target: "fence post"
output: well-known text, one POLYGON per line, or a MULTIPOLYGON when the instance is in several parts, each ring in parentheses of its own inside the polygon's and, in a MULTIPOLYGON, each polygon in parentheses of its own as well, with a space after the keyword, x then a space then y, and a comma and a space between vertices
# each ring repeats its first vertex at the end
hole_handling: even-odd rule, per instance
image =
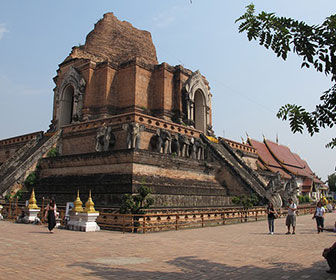
POLYGON ((10 219, 12 215, 12 206, 11 208, 12 204, 11 206, 12 202, 12 198, 9 198, 9 202, 8 215, 9 220, 10 219))
POLYGON ((255 213, 255 220, 258 221, 258 210, 256 210, 255 213))
POLYGON ((202 213, 201 215, 202 227, 204 227, 204 215, 202 213))
POLYGON ((18 197, 16 197, 16 201, 15 210, 15 219, 18 215, 18 197))
POLYGON ((131 225, 132 229, 132 233, 134 233, 134 228, 135 230, 134 225, 134 215, 132 214, 131 218, 132 216, 132 227, 131 225))
POLYGON ((225 225, 225 212, 222 213, 223 223, 221 224, 225 225))
POLYGON ((146 233, 146 217, 147 216, 143 215, 143 233, 146 233))
POLYGON ((178 229, 178 221, 179 217, 177 213, 176 215, 175 228, 177 231, 178 229))
POLYGON ((123 226, 122 229, 122 233, 125 233, 125 216, 126 215, 122 214, 122 222, 123 226))

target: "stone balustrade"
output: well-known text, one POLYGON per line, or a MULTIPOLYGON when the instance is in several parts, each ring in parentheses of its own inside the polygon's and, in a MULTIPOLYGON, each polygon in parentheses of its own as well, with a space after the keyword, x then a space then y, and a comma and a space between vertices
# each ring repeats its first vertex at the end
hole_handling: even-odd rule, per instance
POLYGON ((63 133, 65 134, 75 132, 80 132, 91 129, 95 129, 100 127, 104 125, 107 126, 126 123, 132 122, 136 122, 145 126, 155 129, 161 128, 169 131, 174 133, 178 133, 187 135, 191 137, 199 137, 201 132, 193 128, 171 122, 162 119, 136 112, 117 115, 112 117, 94 120, 89 121, 81 123, 68 125, 63 127, 63 133))

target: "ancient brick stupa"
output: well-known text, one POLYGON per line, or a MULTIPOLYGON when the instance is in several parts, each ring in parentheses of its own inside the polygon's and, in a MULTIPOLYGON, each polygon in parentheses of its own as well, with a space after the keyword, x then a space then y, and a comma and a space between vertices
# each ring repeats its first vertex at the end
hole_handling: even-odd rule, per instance
POLYGON ((89 193, 90 188, 96 206, 119 206, 122 193, 136 193, 140 186, 145 185, 151 188, 155 207, 199 207, 222 206, 230 204, 232 195, 253 193, 262 198, 269 196, 265 190, 265 184, 224 141, 213 138, 212 123, 211 98, 209 83, 199 71, 194 72, 181 66, 171 66, 166 63, 158 64, 155 48, 149 32, 137 29, 127 22, 119 20, 110 12, 96 23, 94 28, 87 36, 84 46, 74 47, 68 57, 60 64, 54 81, 56 85, 54 90, 53 115, 50 130, 33 147, 40 152, 40 157, 35 156, 36 162, 47 150, 41 151, 47 143, 57 147, 58 156, 45 158, 40 161, 35 191, 37 198, 54 196, 59 204, 74 200, 73 194, 79 189, 81 193, 89 193))

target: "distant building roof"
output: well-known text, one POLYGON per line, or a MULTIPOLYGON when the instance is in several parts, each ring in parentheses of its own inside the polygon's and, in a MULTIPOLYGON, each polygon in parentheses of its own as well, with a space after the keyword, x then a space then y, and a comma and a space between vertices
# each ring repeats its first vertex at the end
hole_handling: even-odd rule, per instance
POLYGON ((276 143, 266 139, 262 142, 260 142, 250 138, 248 138, 248 144, 252 146, 256 151, 258 155, 258 165, 262 171, 266 169, 275 173, 279 172, 282 177, 287 179, 291 178, 291 174, 298 176, 303 177, 303 192, 309 191, 314 183, 318 184, 323 185, 323 183, 314 173, 311 169, 306 161, 301 158, 298 154, 292 153, 290 149, 286 146, 276 143))
POLYGON ((275 159, 267 148, 265 144, 263 143, 250 138, 248 138, 248 143, 255 149, 256 149, 260 162, 270 171, 275 172, 273 173, 280 172, 281 177, 289 179, 291 177, 275 159))
POLYGON ((307 165, 305 161, 301 160, 301 159, 298 155, 294 155, 290 150, 289 148, 283 145, 280 145, 269 140, 265 139, 264 138, 264 142, 270 152, 273 156, 280 164, 284 169, 293 174, 299 176, 306 177, 310 177, 314 175, 307 168, 306 170, 307 165))

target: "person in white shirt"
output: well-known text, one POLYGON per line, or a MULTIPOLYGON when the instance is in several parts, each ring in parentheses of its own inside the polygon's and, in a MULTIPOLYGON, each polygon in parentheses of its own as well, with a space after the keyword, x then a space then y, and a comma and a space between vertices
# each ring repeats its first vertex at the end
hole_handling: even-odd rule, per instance
POLYGON ((292 199, 289 199, 288 214, 286 218, 286 225, 288 229, 287 233, 285 234, 290 234, 290 227, 291 225, 293 229, 292 234, 295 234, 296 220, 296 213, 297 207, 295 203, 294 203, 292 199))
POLYGON ((316 209, 314 214, 313 219, 315 218, 316 219, 317 229, 317 233, 323 232, 324 224, 324 217, 325 209, 322 205, 321 201, 320 200, 317 204, 316 209))

